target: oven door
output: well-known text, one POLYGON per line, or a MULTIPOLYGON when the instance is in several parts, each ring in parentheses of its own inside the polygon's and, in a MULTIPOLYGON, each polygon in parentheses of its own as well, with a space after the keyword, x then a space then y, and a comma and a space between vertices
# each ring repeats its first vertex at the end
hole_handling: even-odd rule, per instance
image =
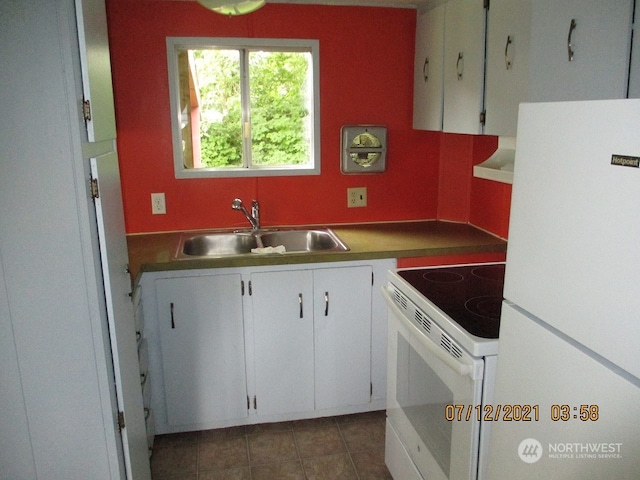
POLYGON ((383 294, 389 306, 387 428, 386 462, 393 476, 398 480, 408 478, 408 472, 417 470, 422 478, 430 480, 473 480, 477 479, 479 434, 476 405, 481 405, 482 395, 483 360, 472 357, 461 349, 455 349, 455 356, 439 343, 450 345, 451 338, 434 322, 430 322, 428 335, 415 321, 415 306, 406 298, 402 298, 402 303, 412 315, 397 305, 391 298, 387 290, 383 288, 383 294), (447 420, 447 405, 463 405, 465 414, 461 420, 447 420), (467 421, 466 412, 469 405, 473 414, 467 421))

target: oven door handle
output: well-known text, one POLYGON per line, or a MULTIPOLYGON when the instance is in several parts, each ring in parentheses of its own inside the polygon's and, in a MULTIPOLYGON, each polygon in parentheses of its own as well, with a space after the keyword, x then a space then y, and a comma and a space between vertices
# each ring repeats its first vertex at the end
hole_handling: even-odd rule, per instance
POLYGON ((382 287, 382 293, 389 307, 394 315, 404 326, 410 330, 412 334, 424 339, 421 343, 433 354, 448 367, 461 376, 469 376, 474 379, 474 370, 472 365, 465 364, 458 361, 442 348, 436 344, 422 332, 412 323, 409 321, 402 311, 393 300, 385 287, 382 287))

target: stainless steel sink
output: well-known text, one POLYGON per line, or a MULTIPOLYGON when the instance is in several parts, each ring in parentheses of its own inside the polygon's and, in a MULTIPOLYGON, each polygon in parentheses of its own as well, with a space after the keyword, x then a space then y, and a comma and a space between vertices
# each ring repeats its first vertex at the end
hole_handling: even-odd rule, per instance
POLYGON ((207 257, 248 254, 255 248, 284 246, 287 252, 349 251, 348 247, 328 228, 312 229, 279 230, 271 231, 222 233, 207 233, 192 235, 182 235, 175 257, 179 259, 199 257, 207 257))
POLYGON ((259 241, 265 247, 270 246, 275 247, 280 245, 284 246, 287 252, 305 252, 328 251, 347 251, 350 249, 329 229, 324 229, 301 230, 291 230, 277 231, 265 233, 259 235, 259 241))
POLYGON ((224 255, 234 255, 250 253, 252 248, 258 247, 256 235, 248 233, 211 233, 182 238, 177 254, 178 258, 217 256, 224 255))

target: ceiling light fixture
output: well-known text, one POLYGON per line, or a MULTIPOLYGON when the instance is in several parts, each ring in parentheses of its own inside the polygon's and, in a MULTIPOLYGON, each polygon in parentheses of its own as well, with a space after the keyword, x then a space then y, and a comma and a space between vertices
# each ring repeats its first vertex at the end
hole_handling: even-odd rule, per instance
POLYGON ((220 14, 234 16, 246 14, 250 13, 264 6, 266 0, 196 0, 204 7, 220 14))

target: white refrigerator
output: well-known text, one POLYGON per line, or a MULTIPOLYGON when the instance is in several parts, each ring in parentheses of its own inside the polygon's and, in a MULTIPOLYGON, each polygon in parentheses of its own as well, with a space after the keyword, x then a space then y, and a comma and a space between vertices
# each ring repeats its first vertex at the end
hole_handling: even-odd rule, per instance
POLYGON ((564 479, 640 479, 640 100, 601 101, 521 104, 519 115, 514 177, 496 383, 494 402, 484 409, 493 423, 487 480, 564 479))

